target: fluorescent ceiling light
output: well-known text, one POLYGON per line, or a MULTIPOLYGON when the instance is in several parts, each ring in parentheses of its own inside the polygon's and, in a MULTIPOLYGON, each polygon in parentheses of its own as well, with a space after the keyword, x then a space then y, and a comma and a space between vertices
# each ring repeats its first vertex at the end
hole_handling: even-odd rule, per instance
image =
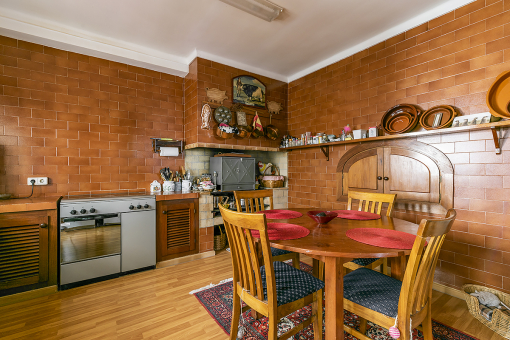
POLYGON ((239 9, 256 16, 269 22, 270 22, 277 18, 283 10, 283 8, 274 4, 269 1, 265 0, 219 0, 239 9))

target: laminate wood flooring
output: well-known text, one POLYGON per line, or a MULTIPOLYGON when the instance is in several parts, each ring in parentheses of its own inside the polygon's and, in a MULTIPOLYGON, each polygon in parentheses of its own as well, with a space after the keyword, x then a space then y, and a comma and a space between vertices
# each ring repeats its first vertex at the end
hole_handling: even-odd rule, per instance
MULTIPOLYGON (((147 339, 226 340, 227 336, 221 329, 193 295, 189 295, 190 291, 232 277, 230 253, 224 251, 216 256, 173 266, 134 274, 56 293, 52 295, 31 300, 0 308, 0 339, 19 339, 42 340, 64 339, 69 340, 108 340, 112 339, 127 340, 147 339)), ((433 318, 482 340, 500 340, 504 339, 484 326, 470 315, 464 301, 434 291, 433 318)), ((311 264, 311 260, 303 256, 305 262, 311 264)))

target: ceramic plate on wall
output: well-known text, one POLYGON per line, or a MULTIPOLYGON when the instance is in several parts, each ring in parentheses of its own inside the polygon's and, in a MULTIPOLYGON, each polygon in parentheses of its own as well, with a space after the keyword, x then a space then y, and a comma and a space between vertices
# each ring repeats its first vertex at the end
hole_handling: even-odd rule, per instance
POLYGON ((510 70, 499 75, 496 80, 492 85, 487 93, 486 101, 492 115, 503 118, 510 118, 510 104, 509 100, 510 96, 510 70))

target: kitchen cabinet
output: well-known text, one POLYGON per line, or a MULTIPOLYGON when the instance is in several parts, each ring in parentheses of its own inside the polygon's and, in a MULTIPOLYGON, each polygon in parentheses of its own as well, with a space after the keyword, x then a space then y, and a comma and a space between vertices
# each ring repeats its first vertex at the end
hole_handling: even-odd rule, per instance
POLYGON ((180 200, 165 200, 157 202, 157 217, 156 221, 157 227, 157 240, 156 244, 157 252, 157 262, 168 260, 174 258, 198 253, 199 249, 198 244, 198 199, 184 199, 180 200))
POLYGON ((367 143, 361 144, 349 150, 340 160, 337 167, 338 179, 337 199, 344 200, 349 190, 364 191, 368 192, 397 194, 397 201, 414 201, 440 204, 446 208, 453 207, 453 167, 447 157, 439 150, 429 145, 414 141, 403 142, 403 141, 390 140, 388 141, 367 143))
POLYGON ((0 214, 0 296, 12 294, 57 284, 57 225, 56 210, 41 210, 43 211, 13 212, 0 214))

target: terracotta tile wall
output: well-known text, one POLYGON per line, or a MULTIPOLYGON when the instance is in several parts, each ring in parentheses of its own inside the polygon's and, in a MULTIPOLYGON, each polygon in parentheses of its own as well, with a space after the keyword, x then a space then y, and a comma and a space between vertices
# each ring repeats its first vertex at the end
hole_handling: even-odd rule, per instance
MULTIPOLYGON (((190 66, 190 73, 187 75, 185 85, 185 138, 187 144, 197 143, 195 142, 237 145, 244 145, 268 147, 279 147, 280 139, 272 141, 264 137, 244 139, 236 139, 234 138, 226 140, 214 136, 214 129, 206 130, 201 130, 201 113, 203 102, 207 101, 206 92, 206 88, 217 88, 226 92, 228 99, 223 102, 223 105, 229 107, 232 105, 232 78, 242 75, 249 75, 255 77, 261 81, 266 85, 266 102, 275 101, 283 104, 284 109, 278 115, 274 115, 272 123, 279 128, 281 135, 285 134, 287 130, 287 120, 286 114, 287 110, 288 84, 280 81, 259 75, 201 58, 196 58, 190 66)), ((269 119, 264 116, 261 120, 263 126, 269 125, 269 119)), ((211 126, 216 126, 212 117, 211 126)), ((253 116, 247 113, 247 118, 253 116)))
POLYGON ((184 79, 175 76, 17 40, 0 36, 0 194, 5 192, 28 196, 30 190, 26 178, 30 176, 48 176, 51 183, 47 186, 36 186, 34 196, 106 192, 119 192, 148 190, 150 181, 160 178, 156 175, 161 167, 178 168, 185 163, 182 157, 162 157, 152 152, 151 137, 183 139, 183 94, 184 79))
MULTIPOLYGON (((487 90, 499 74, 510 69, 510 0, 500 1, 479 0, 417 27, 295 81, 289 85, 289 130, 292 135, 298 135, 307 131, 338 134, 346 124, 360 128, 375 126, 385 111, 398 103, 414 103, 425 109, 441 104, 455 105, 465 114, 488 111, 485 100, 487 90)), ((490 286, 510 292, 510 156, 510 139, 504 138, 502 155, 496 155, 490 131, 468 132, 418 139, 441 149, 455 166, 455 207, 458 213, 458 218, 444 245, 436 275, 436 282, 459 288, 465 283, 471 282, 490 286)), ((318 148, 289 152, 289 207, 313 206, 328 208, 345 208, 344 204, 336 202, 336 168, 339 158, 351 147, 334 146, 328 163, 318 148)), ((401 211, 396 215, 416 223, 423 217, 412 212, 401 211)), ((502 135, 509 138, 510 130, 504 130, 502 135)))

